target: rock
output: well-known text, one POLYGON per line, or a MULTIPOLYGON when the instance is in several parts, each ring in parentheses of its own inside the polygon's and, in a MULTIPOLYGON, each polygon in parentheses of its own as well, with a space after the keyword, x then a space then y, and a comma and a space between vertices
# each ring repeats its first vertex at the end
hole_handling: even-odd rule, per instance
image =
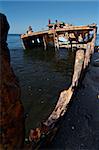
POLYGON ((0 58, 1 62, 0 67, 0 105, 0 126, 1 130, 0 135, 0 145, 1 149, 18 149, 23 147, 24 139, 24 110, 20 99, 20 95, 21 93, 19 83, 14 73, 10 63, 10 55, 9 50, 7 46, 7 36, 9 28, 9 25, 7 19, 5 15, 0 13, 0 47, 1 45, 0 54, 0 58))

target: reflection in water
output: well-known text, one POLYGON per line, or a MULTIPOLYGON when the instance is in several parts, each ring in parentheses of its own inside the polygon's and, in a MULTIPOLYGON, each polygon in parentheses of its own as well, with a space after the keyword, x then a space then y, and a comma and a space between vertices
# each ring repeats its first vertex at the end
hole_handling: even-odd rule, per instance
POLYGON ((32 50, 24 51, 24 56, 23 54, 25 69, 26 67, 26 73, 24 69, 24 73, 23 76, 25 80, 22 84, 22 91, 24 91, 22 94, 23 99, 24 97, 24 102, 25 109, 28 114, 28 116, 26 120, 26 125, 27 131, 28 133, 28 129, 38 126, 39 124, 42 120, 47 118, 52 111, 58 99, 60 91, 61 91, 65 88, 66 88, 70 85, 71 81, 72 74, 73 70, 74 57, 74 53, 65 49, 62 49, 56 52, 51 49, 52 50, 47 51, 40 49, 34 49, 32 50))

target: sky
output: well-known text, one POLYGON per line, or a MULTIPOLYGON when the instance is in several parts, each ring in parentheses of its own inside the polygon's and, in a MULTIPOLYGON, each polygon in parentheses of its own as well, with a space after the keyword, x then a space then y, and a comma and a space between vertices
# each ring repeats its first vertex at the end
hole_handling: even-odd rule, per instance
MULTIPOLYGON (((71 1, 66 0, 62 1, 58 0, 49 0, 51 1, 46 0, 44 1, 40 0, 34 1, 35 0, 28 1, 24 0, 20 1, 16 1, 12 0, 8 1, 2 0, 4 1, 0 1, 0 12, 5 14, 7 17, 10 27, 9 33, 14 33, 19 34, 26 33, 26 31, 29 25, 31 25, 33 29, 33 31, 36 31, 41 30, 47 28, 48 20, 49 18, 53 23, 56 19, 60 21, 64 21, 65 23, 69 23, 75 25, 86 25, 90 24, 95 23, 99 26, 99 1, 92 0, 88 1, 90 0, 78 0, 80 1, 70 0, 71 1)), ((99 29, 98 32, 99 34, 99 29)))

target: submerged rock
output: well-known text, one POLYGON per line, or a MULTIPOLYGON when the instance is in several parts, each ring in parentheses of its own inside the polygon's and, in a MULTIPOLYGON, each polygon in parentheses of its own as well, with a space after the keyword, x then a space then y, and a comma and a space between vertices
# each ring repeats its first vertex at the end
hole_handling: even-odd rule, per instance
POLYGON ((8 49, 6 41, 7 41, 7 36, 9 28, 9 25, 7 19, 5 15, 0 13, 0 64, 1 62, 0 67, 0 149, 18 149, 22 147, 24 142, 24 111, 20 98, 20 88, 19 83, 14 73, 10 63, 10 56, 9 49, 8 49))

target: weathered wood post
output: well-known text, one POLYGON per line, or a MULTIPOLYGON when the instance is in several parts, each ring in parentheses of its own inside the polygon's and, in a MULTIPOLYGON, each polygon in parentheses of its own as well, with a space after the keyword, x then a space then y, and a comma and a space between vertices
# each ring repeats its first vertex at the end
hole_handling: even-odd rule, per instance
POLYGON ((84 69, 87 67, 90 61, 91 51, 91 43, 90 42, 86 44, 85 59, 84 60, 84 69))
POLYGON ((80 76, 83 66, 84 60, 84 50, 82 49, 78 49, 76 53, 75 61, 74 72, 72 80, 72 87, 77 87, 78 85, 78 83, 80 76))
POLYGON ((96 38, 97 31, 97 27, 94 27, 93 32, 94 30, 93 37, 91 44, 91 54, 94 53, 94 50, 96 38))
POLYGON ((59 50, 59 43, 58 38, 58 34, 54 31, 53 35, 54 43, 55 50, 59 50))
POLYGON ((67 32, 65 32, 65 37, 67 40, 67 44, 66 42, 67 46, 67 49, 69 49, 69 41, 70 43, 69 38, 69 33, 67 32))
POLYGON ((44 35, 43 37, 44 49, 45 51, 47 48, 46 37, 44 35))
POLYGON ((71 46, 71 50, 72 48, 72 40, 70 40, 71 46))

